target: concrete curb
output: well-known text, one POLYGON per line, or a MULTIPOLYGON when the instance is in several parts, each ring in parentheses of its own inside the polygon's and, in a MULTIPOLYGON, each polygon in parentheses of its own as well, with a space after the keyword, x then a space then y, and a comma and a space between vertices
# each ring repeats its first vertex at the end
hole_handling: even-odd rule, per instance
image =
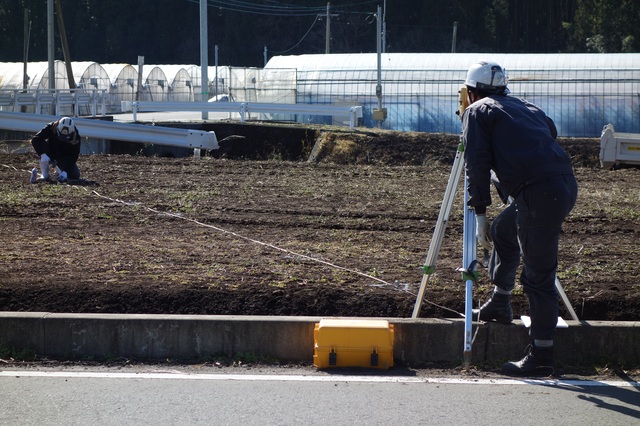
MULTIPOLYGON (((217 355, 235 356, 249 354, 273 358, 283 361, 312 363, 313 359, 313 328, 322 317, 227 316, 116 314, 80 314, 0 312, 0 345, 18 350, 31 350, 40 356, 61 359, 80 359, 84 358, 105 359, 120 357, 151 360, 156 359, 195 360, 217 355)), ((569 328, 558 329, 556 341, 556 357, 559 365, 603 365, 609 363, 637 367, 640 363, 640 322, 567 321, 569 328)), ((394 357, 397 362, 410 365, 440 364, 459 365, 463 362, 464 319, 421 319, 387 318, 395 330, 394 357)), ((472 363, 477 364, 494 364, 520 357, 528 342, 528 332, 519 320, 510 325, 479 324, 472 351, 472 363)))

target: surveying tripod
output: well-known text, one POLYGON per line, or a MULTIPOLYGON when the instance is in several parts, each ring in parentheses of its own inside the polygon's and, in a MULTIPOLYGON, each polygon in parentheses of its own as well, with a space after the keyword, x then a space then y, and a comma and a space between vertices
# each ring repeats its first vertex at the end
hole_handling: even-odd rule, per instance
MULTIPOLYGON (((463 251, 462 267, 458 271, 462 272, 462 277, 465 282, 465 306, 464 349, 463 356, 466 368, 469 368, 471 360, 473 339, 472 332, 472 307, 473 285, 477 278, 476 266, 478 262, 477 257, 476 224, 474 210, 467 205, 468 199, 468 180, 465 172, 464 185, 463 251)), ((442 243, 454 200, 456 191, 462 174, 464 163, 464 143, 460 141, 449 178, 429 249, 423 268, 423 275, 414 309, 411 318, 418 318, 426 289, 429 279, 436 269, 436 262, 442 243)), ((567 297, 557 277, 555 277, 555 286, 573 320, 578 321, 578 318, 567 297)), ((459 92, 459 109, 457 113, 461 116, 468 105, 466 87, 462 86, 459 92)), ((558 327, 567 327, 566 321, 558 317, 558 327)), ((531 324, 529 317, 523 316, 522 319, 527 327, 531 324)))

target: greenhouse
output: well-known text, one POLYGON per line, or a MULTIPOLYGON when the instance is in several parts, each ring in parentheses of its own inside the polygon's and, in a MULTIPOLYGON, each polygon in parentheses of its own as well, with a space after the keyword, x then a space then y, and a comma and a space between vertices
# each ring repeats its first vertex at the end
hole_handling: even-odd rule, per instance
MULTIPOLYGON (((149 65, 144 65, 142 72, 142 89, 137 100, 142 101, 154 101, 159 102, 168 100, 167 93, 168 95, 168 85, 167 78, 163 70, 159 66, 149 65)), ((140 73, 139 68, 138 71, 140 73)))
MULTIPOLYGON (((388 115, 381 127, 399 130, 456 133, 461 132, 461 124, 456 114, 459 88, 470 65, 479 60, 490 60, 500 63, 509 73, 511 95, 524 97, 542 107, 555 121, 561 136, 599 136, 604 125, 610 123, 620 132, 640 133, 640 54, 425 54, 382 54, 380 72, 382 91, 382 106, 387 109, 388 115)), ((296 99, 298 103, 351 103, 362 105, 364 110, 364 125, 371 127, 379 124, 373 120, 373 111, 378 105, 376 90, 378 74, 378 58, 376 54, 329 54, 273 57, 266 65, 266 69, 296 69, 296 99)))
MULTIPOLYGON (((208 78, 210 82, 209 93, 210 97, 219 97, 223 95, 228 95, 230 91, 229 87, 230 83, 230 73, 231 67, 227 66, 209 66, 207 71, 208 73, 208 78)), ((198 80, 198 83, 202 80, 198 80)))
MULTIPOLYGON (((54 68, 55 85, 60 91, 52 94, 48 88, 49 84, 48 62, 36 62, 28 63, 26 69, 26 78, 27 82, 25 86, 24 63, 0 63, 0 96, 3 100, 11 97, 23 112, 52 113, 51 106, 55 100, 57 107, 54 113, 63 114, 69 114, 74 113, 73 106, 73 101, 70 94, 68 76, 65 63, 61 61, 54 61, 54 68), (48 95, 37 97, 33 94, 48 95)), ((91 62, 77 62, 72 64, 75 84, 80 87, 96 88, 101 85, 108 89, 109 80, 107 75, 99 64, 91 62)), ((1 102, 0 108, 6 109, 6 102, 1 102)))
POLYGON ((109 113, 120 112, 120 106, 122 101, 134 101, 135 99, 138 76, 137 70, 132 66, 128 64, 118 63, 113 64, 104 64, 102 65, 110 79, 108 110, 109 113))
POLYGON ((191 77, 186 69, 189 66, 177 65, 157 65, 163 72, 168 79, 167 96, 167 100, 173 102, 179 101, 186 102, 193 102, 194 100, 192 89, 191 77))
MULTIPOLYGON (((572 137, 599 137, 604 125, 613 124, 617 132, 640 133, 640 54, 381 54, 378 70, 378 54, 326 54, 273 57, 264 69, 221 66, 209 66, 207 70, 209 83, 207 100, 226 100, 238 102, 293 103, 347 105, 361 105, 363 109, 362 125, 406 131, 457 133, 461 132, 461 123, 457 115, 458 91, 471 64, 479 60, 489 60, 499 62, 509 73, 511 95, 524 97, 543 108, 556 123, 560 135, 572 137), (380 101, 388 116, 382 123, 374 120, 374 112, 380 101), (379 74, 381 85, 381 100, 375 95, 379 74)), ((55 104, 56 112, 69 113, 70 104, 59 102, 63 93, 68 98, 73 93, 92 97, 73 113, 80 114, 95 113, 96 104, 103 105, 108 113, 120 113, 120 102, 133 100, 198 102, 202 101, 201 68, 196 65, 144 65, 139 91, 137 67, 127 64, 100 64, 93 62, 73 62, 72 67, 78 90, 70 91, 65 62, 55 61, 55 89, 54 96, 49 88, 48 62, 27 63, 28 85, 23 89, 24 64, 20 63, 0 63, 0 109, 44 113, 55 104), (37 96, 50 101, 40 103, 37 96)), ((332 123, 328 117, 290 115, 271 118, 309 122, 332 123)))

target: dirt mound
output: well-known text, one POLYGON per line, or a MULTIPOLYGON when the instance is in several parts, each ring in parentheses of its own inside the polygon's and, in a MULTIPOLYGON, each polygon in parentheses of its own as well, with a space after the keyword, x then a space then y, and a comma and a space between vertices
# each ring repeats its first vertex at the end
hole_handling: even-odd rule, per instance
POLYGON ((337 164, 368 164, 391 165, 425 165, 435 161, 447 164, 452 162, 459 142, 459 138, 451 135, 437 134, 429 134, 410 132, 372 131, 368 132, 352 132, 348 133, 326 132, 321 132, 309 157, 309 161, 322 162, 329 162, 337 164))

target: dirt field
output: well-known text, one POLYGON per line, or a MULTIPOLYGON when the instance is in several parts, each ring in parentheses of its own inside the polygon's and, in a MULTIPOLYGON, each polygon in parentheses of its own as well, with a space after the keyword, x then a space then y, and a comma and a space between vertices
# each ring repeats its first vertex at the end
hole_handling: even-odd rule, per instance
MULTIPOLYGON (((357 133, 320 131, 315 147, 307 146, 304 158, 283 161, 287 153, 274 151, 266 158, 235 158, 233 149, 247 140, 231 139, 221 150, 203 158, 168 158, 121 155, 82 156, 78 163, 87 182, 80 185, 29 183, 29 170, 36 164, 31 154, 0 153, 0 311, 30 311, 116 313, 314 315, 411 317, 422 270, 457 146, 456 136, 366 131, 357 133)), ((561 144, 573 156, 580 192, 577 206, 565 224, 557 273, 579 318, 595 320, 640 320, 640 237, 640 169, 603 170, 598 167, 598 140, 561 140, 561 144)), ((438 262, 438 271, 431 279, 421 317, 457 317, 464 307, 464 284, 457 271, 462 257, 462 193, 460 187, 438 262)), ((483 269, 474 298, 484 300, 492 288, 483 269)), ((527 314, 527 302, 518 285, 514 300, 515 315, 527 314)), ((495 203, 487 213, 494 217, 501 209, 495 203)))

